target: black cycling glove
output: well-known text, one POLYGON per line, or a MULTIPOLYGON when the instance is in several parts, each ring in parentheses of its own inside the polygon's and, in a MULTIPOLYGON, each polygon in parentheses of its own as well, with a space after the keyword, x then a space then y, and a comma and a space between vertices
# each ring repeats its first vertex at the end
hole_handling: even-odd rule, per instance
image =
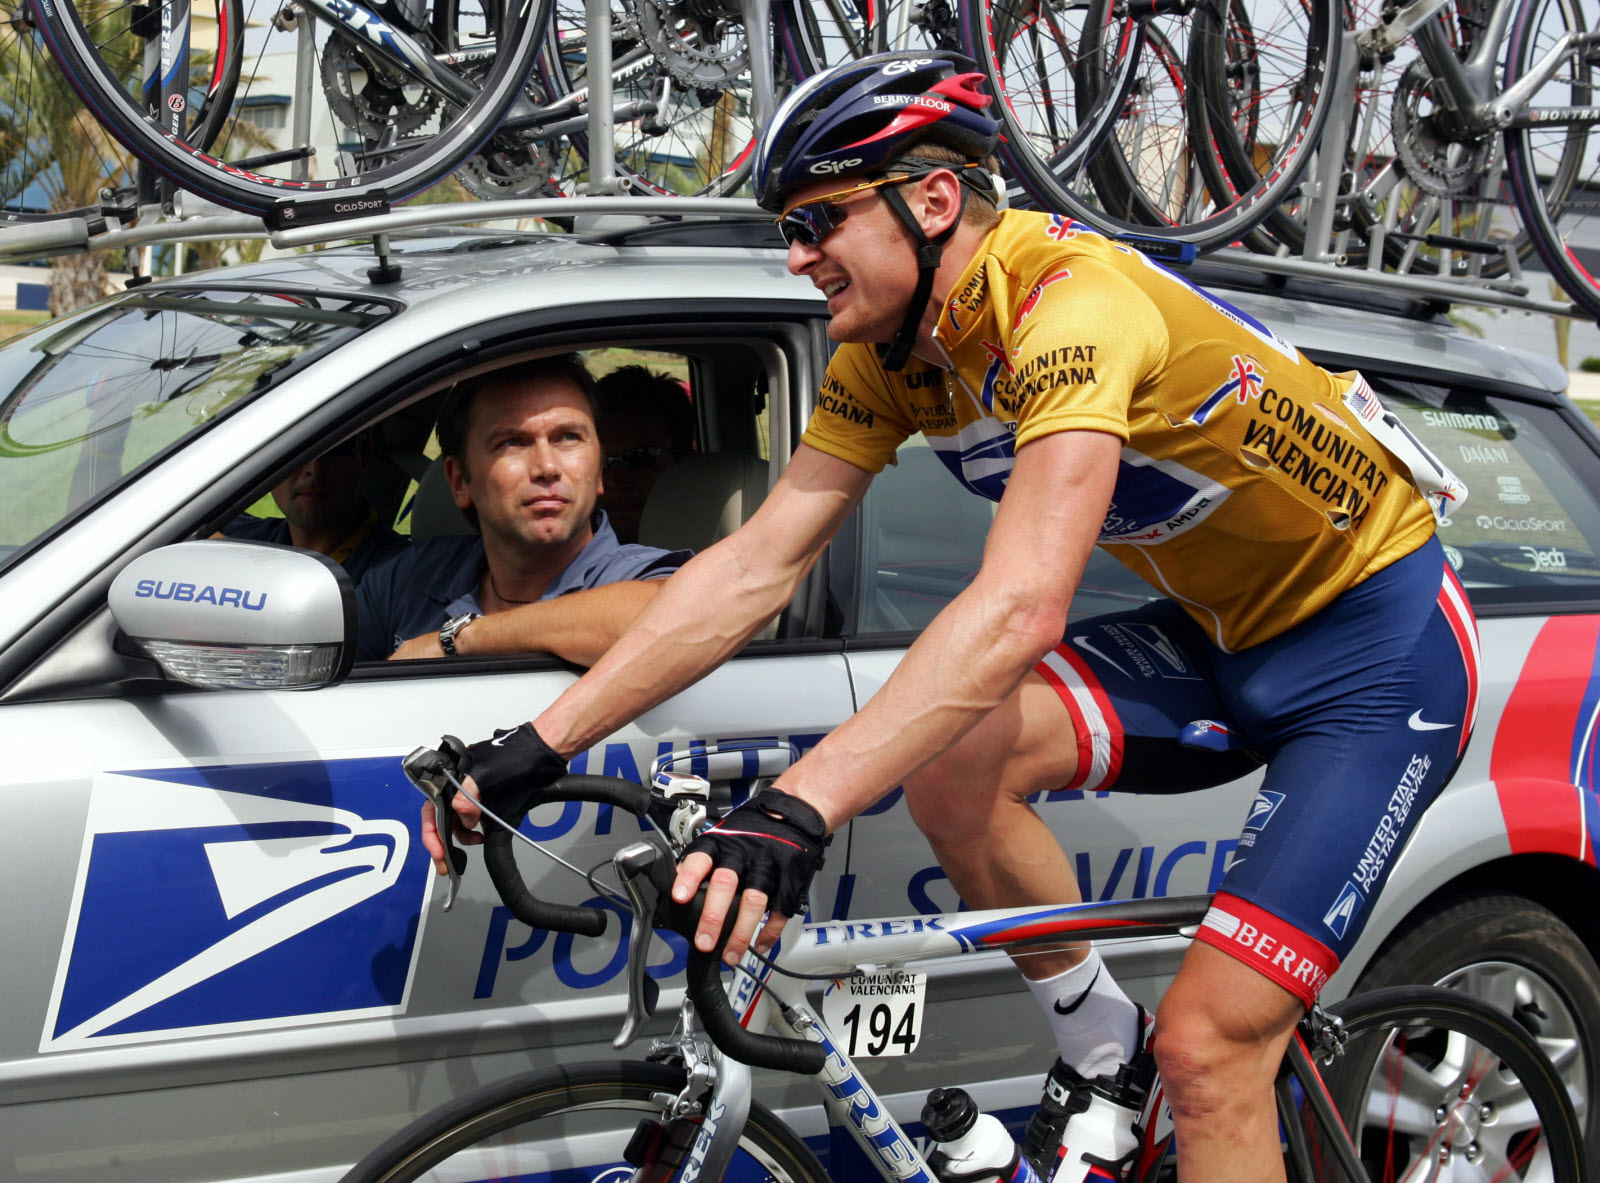
POLYGON ((498 814, 518 819, 539 802, 544 790, 568 771, 567 762, 552 750, 529 722, 512 729, 496 729, 493 738, 466 746, 460 768, 475 781, 482 801, 498 814))
POLYGON ((763 789, 725 816, 717 825, 701 834, 684 853, 704 852, 712 858, 714 867, 727 867, 739 875, 741 890, 758 890, 767 895, 771 912, 789 917, 803 911, 811 879, 823 863, 823 850, 829 841, 821 815, 805 801, 772 788, 763 789))

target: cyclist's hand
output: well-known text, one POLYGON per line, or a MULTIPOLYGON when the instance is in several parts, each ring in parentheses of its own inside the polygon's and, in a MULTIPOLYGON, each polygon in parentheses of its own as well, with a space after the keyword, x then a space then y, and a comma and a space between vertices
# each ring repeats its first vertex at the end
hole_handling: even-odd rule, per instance
POLYGON ((687 903, 708 878, 706 902, 693 941, 702 953, 713 949, 737 894, 738 915, 724 950, 724 961, 736 965, 754 938, 758 951, 767 951, 778 938, 788 917, 803 909, 809 884, 821 864, 828 839, 822 816, 805 801, 768 787, 734 810, 690 845, 673 886, 672 897, 679 903, 687 903), (764 927, 760 918, 771 912, 764 927))
MULTIPOLYGON (((464 788, 497 814, 519 816, 533 806, 542 791, 567 772, 567 763, 539 735, 530 722, 511 729, 497 729, 492 739, 468 745, 461 760, 464 788)), ((464 845, 479 845, 484 839, 476 828, 480 820, 478 807, 460 793, 452 801, 458 820, 455 830, 464 845)), ((423 841, 441 874, 445 873, 444 846, 436 826, 429 821, 431 807, 424 813, 423 841)))

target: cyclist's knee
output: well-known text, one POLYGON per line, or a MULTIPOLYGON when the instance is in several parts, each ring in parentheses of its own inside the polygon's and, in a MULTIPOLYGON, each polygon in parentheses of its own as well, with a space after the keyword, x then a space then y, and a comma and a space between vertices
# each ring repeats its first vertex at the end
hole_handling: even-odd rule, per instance
POLYGON ((1182 971, 1162 999, 1157 1015, 1154 1053, 1175 1114, 1181 1117, 1201 1117, 1229 1104, 1243 1090, 1254 1095, 1271 1086, 1289 1036, 1303 1009, 1299 1000, 1246 966, 1208 945, 1194 945, 1182 971))

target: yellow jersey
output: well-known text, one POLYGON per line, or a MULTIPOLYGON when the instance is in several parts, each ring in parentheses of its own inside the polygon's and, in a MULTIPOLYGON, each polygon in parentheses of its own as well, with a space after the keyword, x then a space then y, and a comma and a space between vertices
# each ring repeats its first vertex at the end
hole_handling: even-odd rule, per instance
POLYGON ((1008 210, 984 241, 941 309, 935 337, 949 364, 943 368, 914 357, 900 373, 885 372, 873 345, 847 344, 835 351, 803 441, 867 471, 880 472, 903 440, 919 430, 953 475, 976 494, 1000 500, 1018 448, 1055 431, 1095 430, 1124 440, 1119 475, 1098 542, 1129 568, 1176 601, 1226 650, 1245 649, 1303 622, 1346 590, 1424 543, 1435 530, 1434 514, 1405 472, 1361 423, 1377 402, 1358 375, 1331 375, 1261 324, 1139 253, 1058 215, 1008 210))

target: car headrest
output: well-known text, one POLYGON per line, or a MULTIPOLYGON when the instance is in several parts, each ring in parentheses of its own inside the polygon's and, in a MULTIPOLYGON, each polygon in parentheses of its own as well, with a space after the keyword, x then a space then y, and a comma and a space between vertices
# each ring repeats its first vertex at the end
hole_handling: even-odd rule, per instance
POLYGON ((444 457, 432 461, 419 481, 411 512, 411 535, 413 539, 421 539, 472 534, 477 533, 471 523, 456 506, 444 470, 445 466, 444 457))
POLYGON ((668 549, 702 550, 739 528, 755 512, 768 490, 768 463, 757 457, 731 453, 693 453, 680 458, 660 476, 648 495, 640 520, 639 540, 642 544, 668 549))

